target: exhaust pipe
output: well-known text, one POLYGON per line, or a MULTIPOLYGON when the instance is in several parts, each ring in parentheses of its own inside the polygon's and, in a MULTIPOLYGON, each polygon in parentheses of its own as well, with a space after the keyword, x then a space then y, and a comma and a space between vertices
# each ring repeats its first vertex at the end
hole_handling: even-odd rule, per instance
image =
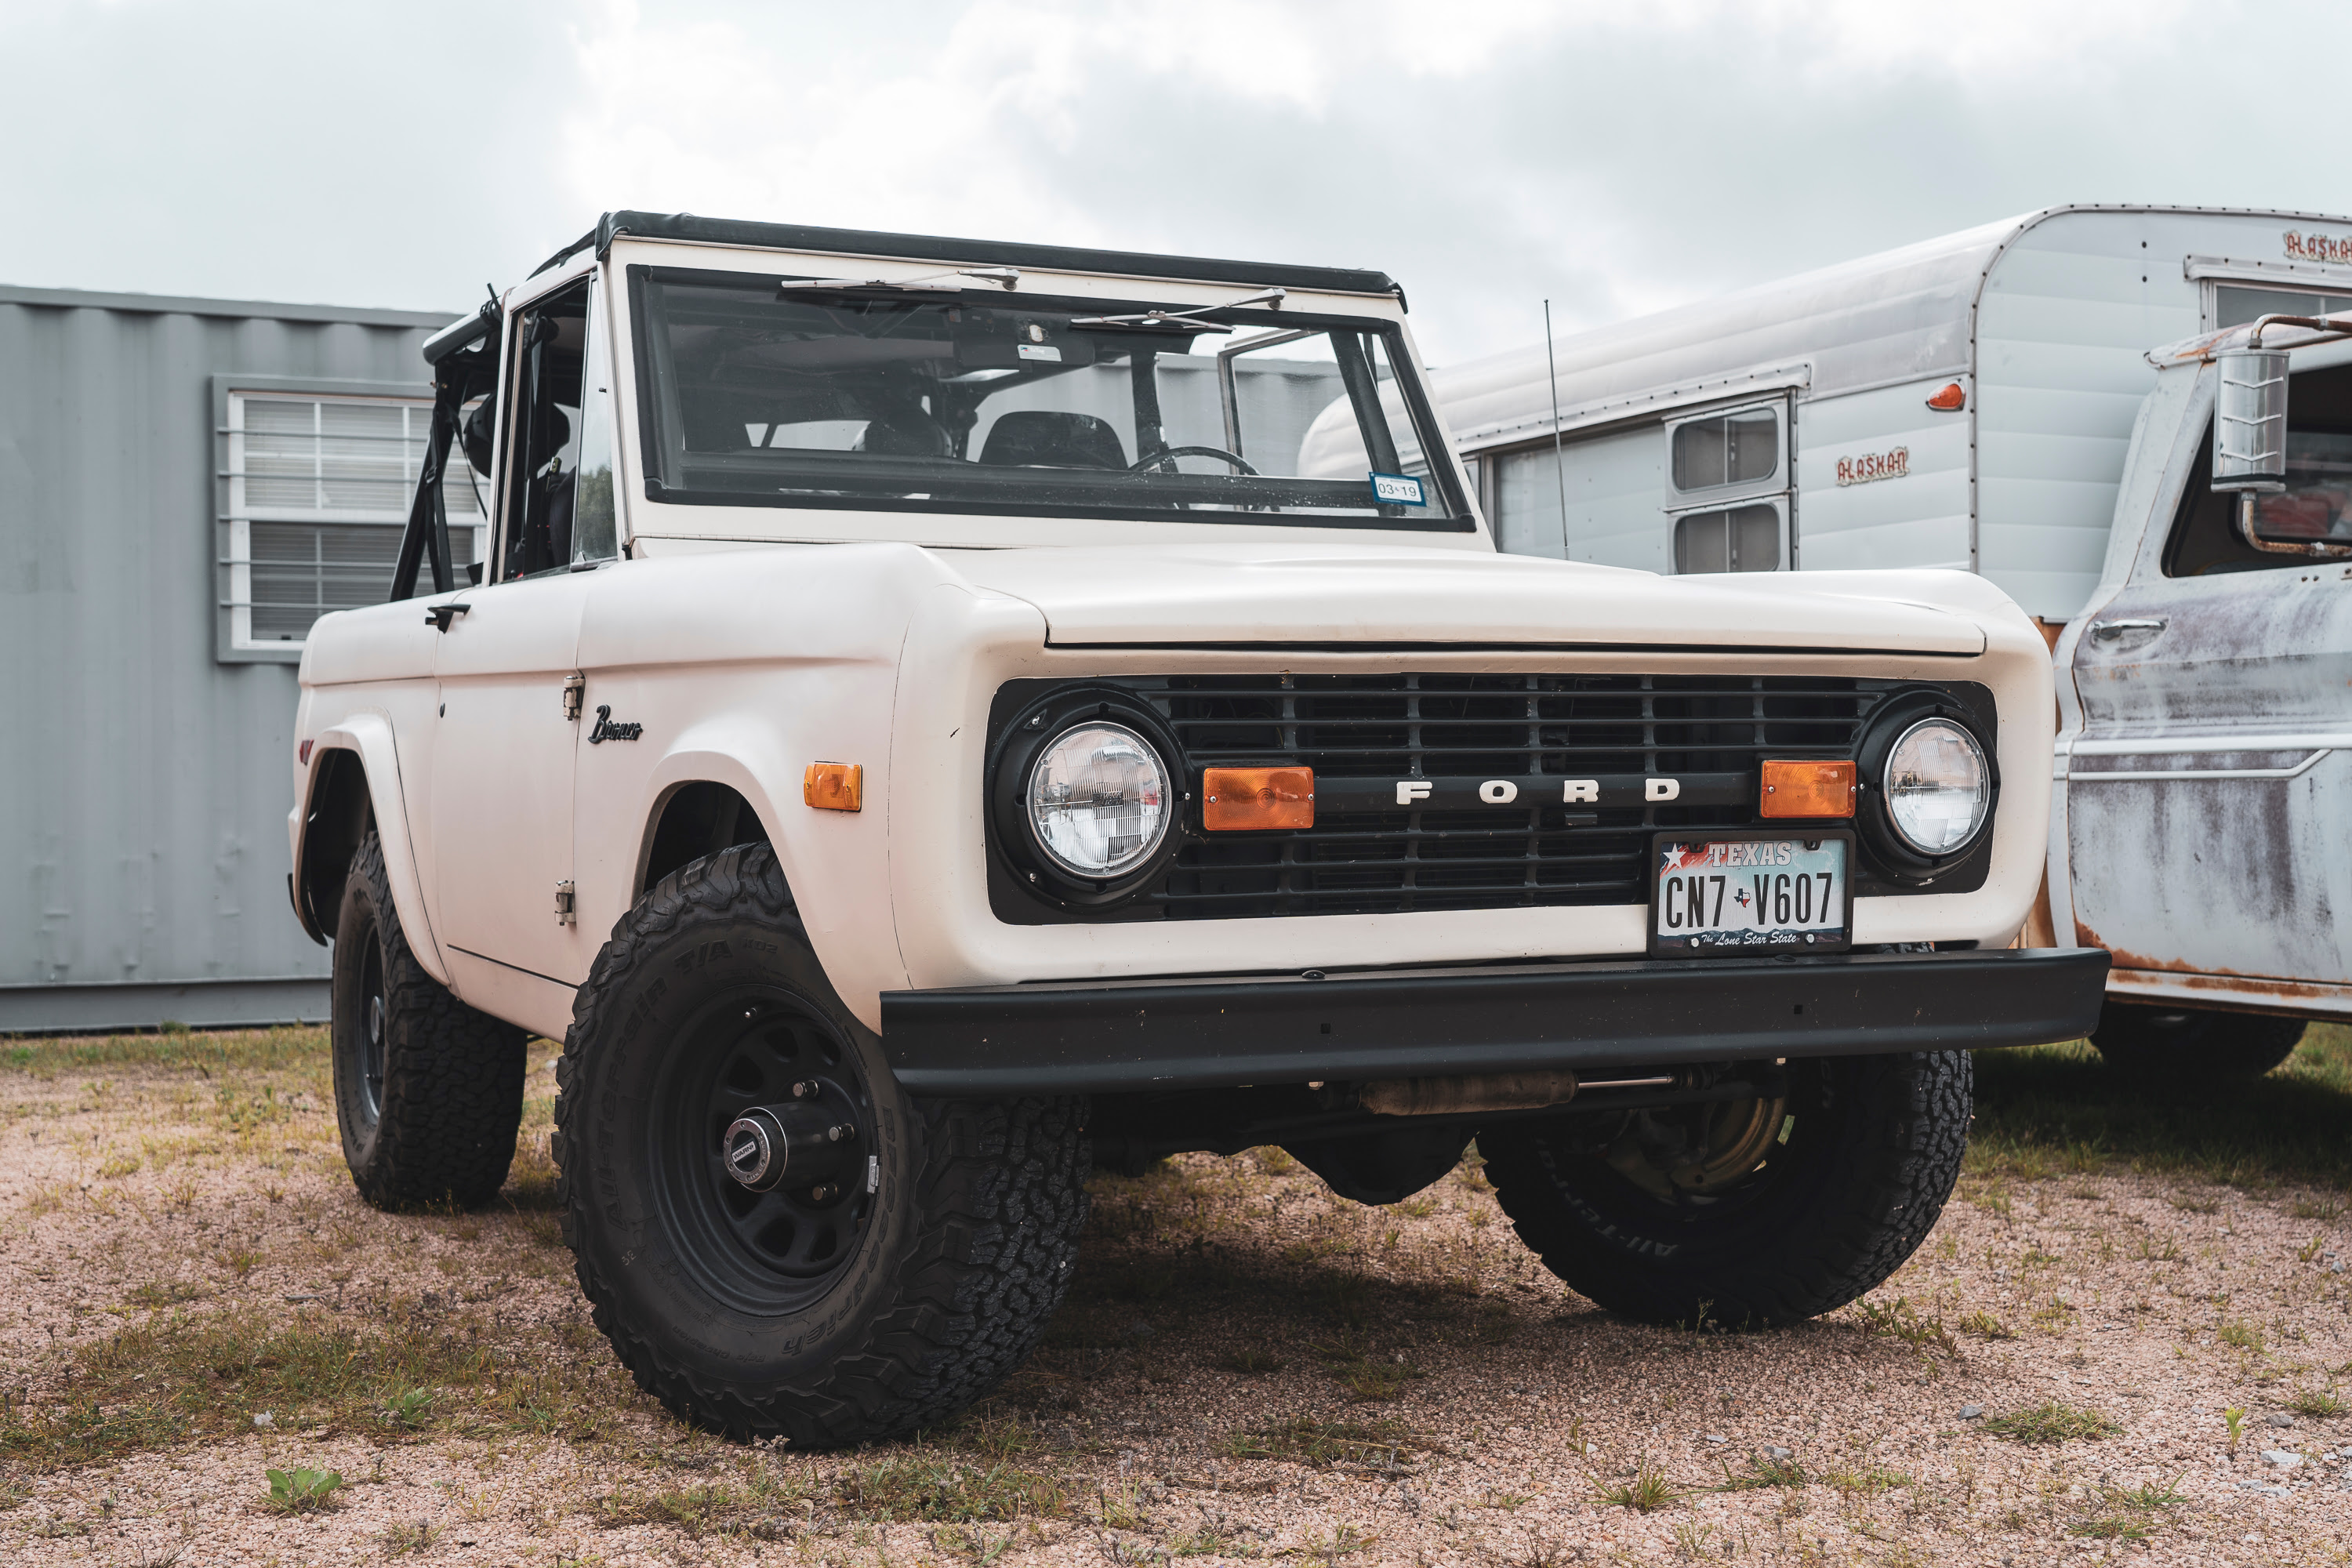
POLYGON ((1361 1109, 1379 1114, 1402 1116, 1469 1113, 1539 1109, 1566 1103, 1579 1092, 1580 1081, 1572 1072, 1559 1071, 1447 1078, 1423 1078, 1367 1081, 1357 1087, 1357 1102, 1361 1109))
POLYGON ((1684 1081, 1676 1075, 1581 1080, 1571 1071, 1373 1080, 1356 1086, 1353 1101, 1356 1108, 1384 1115, 1475 1114, 1507 1110, 1541 1110, 1567 1103, 1582 1091, 1674 1088, 1684 1081))

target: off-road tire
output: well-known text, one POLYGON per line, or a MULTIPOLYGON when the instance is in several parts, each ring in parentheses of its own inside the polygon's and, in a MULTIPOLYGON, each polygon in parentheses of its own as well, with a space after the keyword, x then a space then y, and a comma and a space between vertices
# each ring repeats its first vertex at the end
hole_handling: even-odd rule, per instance
POLYGON ((876 1037, 841 1003, 814 954, 773 852, 765 844, 730 847, 667 876, 615 925, 578 998, 560 1068, 554 1151, 564 1234, 595 1321, 641 1386, 680 1417, 736 1436, 783 1436, 798 1447, 837 1447, 884 1439, 949 1420, 1011 1373, 1033 1349, 1065 1293, 1085 1220, 1089 1156, 1083 1100, 1029 1099, 1003 1103, 916 1100, 898 1089, 876 1037), (669 1097, 690 1107, 697 1044, 715 1019, 732 1030, 739 1000, 749 1018, 773 1005, 794 1030, 829 1030, 833 1051, 861 1073, 871 1116, 871 1183, 856 1237, 832 1278, 760 1295, 746 1248, 692 1218, 693 1194, 680 1200, 669 1097))
POLYGON ((2193 1081, 2210 1082, 2217 1077, 2236 1079, 2258 1079, 2286 1061, 2308 1027, 2305 1020, 2252 1014, 2111 1002, 2105 1004, 2092 1040, 2109 1066, 2141 1077, 2151 1089, 2181 1088, 2193 1081))
POLYGON ((435 1205, 473 1206, 492 1199, 507 1178, 523 1109, 526 1033, 465 1005, 422 968, 406 941, 391 893, 379 840, 371 830, 354 855, 344 886, 332 954, 331 1039, 335 1100, 344 1153, 358 1190, 366 1202, 384 1210, 435 1205), (369 1039, 373 1011, 381 1050, 372 1053, 369 1039), (371 1085, 371 1065, 380 1068, 380 1086, 371 1085))
POLYGON ((1771 1147, 1761 1170, 1710 1204, 1669 1205, 1636 1185, 1579 1145, 1570 1116, 1512 1124, 1480 1135, 1486 1173, 1523 1241, 1571 1289, 1613 1313, 1636 1320, 1694 1327, 1764 1328, 1809 1319, 1847 1304, 1887 1279, 1927 1237, 1957 1181, 1972 1113, 1972 1063, 1958 1052, 1823 1059, 1790 1063, 1789 1142, 1771 1147))

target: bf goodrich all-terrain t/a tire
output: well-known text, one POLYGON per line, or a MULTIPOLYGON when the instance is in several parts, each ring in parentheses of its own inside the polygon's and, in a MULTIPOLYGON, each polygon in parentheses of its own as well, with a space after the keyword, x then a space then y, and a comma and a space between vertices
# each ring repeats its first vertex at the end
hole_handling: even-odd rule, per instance
POLYGON ((2305 1020, 2259 1015, 2109 1002, 2105 1005, 2092 1039, 2109 1066, 2142 1076, 2151 1088, 2182 1088, 2220 1078, 2252 1079, 2269 1073, 2290 1057, 2308 1027, 2305 1020))
POLYGON ((1958 1176, 1972 1111, 1972 1067, 1965 1052, 1803 1060, 1788 1064, 1785 1097, 1656 1112, 1573 1113, 1498 1128, 1478 1140, 1499 1200, 1522 1238, 1569 1287, 1619 1315, 1656 1322, 1759 1328, 1805 1320, 1846 1304, 1882 1282, 1912 1254, 1936 1222, 1958 1176))
POLYGON ((379 840, 371 831, 355 854, 346 879, 332 951, 331 1038, 336 1108, 346 1160, 363 1199, 383 1209, 438 1203, 468 1206, 489 1200, 504 1182, 513 1155, 522 1110, 526 1051, 525 1032, 465 1005, 422 968, 407 943, 391 895, 379 840))
POLYGON ((1088 1155, 1079 1100, 1030 1100, 1001 1103, 918 1100, 900 1092, 874 1036, 842 1005, 813 952, 772 849, 751 844, 708 857, 667 878, 616 925, 580 994, 559 1072, 556 1142, 566 1235, 595 1321, 642 1386, 683 1417, 739 1436, 783 1436, 799 1446, 840 1446, 888 1437, 950 1418, 1010 1373, 1032 1349, 1064 1295, 1085 1217, 1088 1155))

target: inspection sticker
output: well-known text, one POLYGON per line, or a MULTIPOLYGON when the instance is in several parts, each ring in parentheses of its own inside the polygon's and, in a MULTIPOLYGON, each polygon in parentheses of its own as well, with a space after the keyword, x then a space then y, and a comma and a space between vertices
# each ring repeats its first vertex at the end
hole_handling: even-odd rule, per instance
POLYGON ((1423 480, 1413 477, 1373 472, 1369 475, 1377 502, 1421 507, 1427 503, 1423 480))

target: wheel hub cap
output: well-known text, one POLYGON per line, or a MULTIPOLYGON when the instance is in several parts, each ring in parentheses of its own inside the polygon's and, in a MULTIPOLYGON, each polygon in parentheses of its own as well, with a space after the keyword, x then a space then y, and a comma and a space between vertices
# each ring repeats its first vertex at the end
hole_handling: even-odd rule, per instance
POLYGON ((795 1186, 817 1184, 842 1170, 860 1153, 855 1123, 835 1118, 818 1104, 803 1102, 746 1109, 725 1129, 720 1144, 721 1165, 733 1183, 752 1192, 768 1192, 782 1184, 789 1176, 795 1186))

